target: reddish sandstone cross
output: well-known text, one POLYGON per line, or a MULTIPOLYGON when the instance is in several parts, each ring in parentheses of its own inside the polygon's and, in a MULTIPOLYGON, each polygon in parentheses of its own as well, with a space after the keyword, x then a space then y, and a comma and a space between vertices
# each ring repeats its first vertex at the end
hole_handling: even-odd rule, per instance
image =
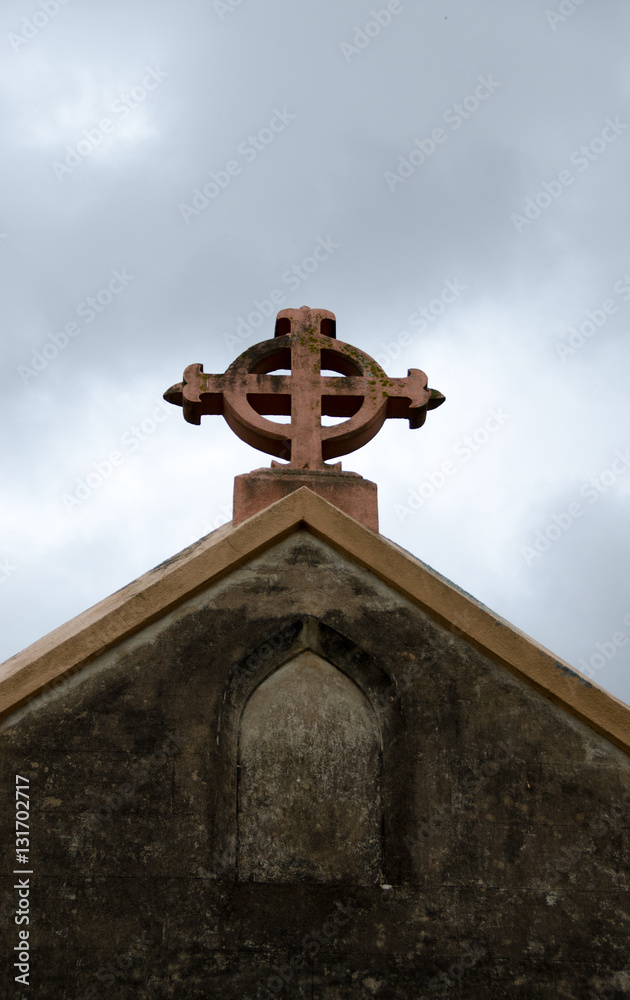
POLYGON ((354 347, 336 340, 335 317, 330 311, 304 308, 282 310, 277 316, 274 339, 254 345, 239 356, 222 375, 205 374, 201 364, 192 364, 185 369, 183 382, 173 386, 163 395, 167 401, 182 406, 185 420, 199 425, 202 414, 222 414, 231 428, 243 441, 264 452, 289 461, 290 467, 302 469, 329 469, 324 460, 348 454, 364 445, 376 435, 387 417, 407 418, 412 429, 423 425, 428 410, 439 406, 444 400, 442 393, 427 387, 427 375, 418 369, 410 369, 406 378, 390 378, 371 357, 354 347), (266 419, 265 414, 290 415, 290 424, 276 423, 266 419), (349 418, 333 426, 322 425, 321 415, 349 418), (322 370, 334 371, 340 375, 323 375, 322 370), (271 374, 279 370, 290 370, 291 374, 271 374))

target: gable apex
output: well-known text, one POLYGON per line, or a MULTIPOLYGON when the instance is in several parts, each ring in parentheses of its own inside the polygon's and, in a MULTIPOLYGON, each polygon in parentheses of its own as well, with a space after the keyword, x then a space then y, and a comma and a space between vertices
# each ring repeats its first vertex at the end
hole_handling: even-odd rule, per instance
POLYGON ((251 559, 293 533, 303 530, 317 537, 403 595, 452 632, 468 642, 625 751, 630 754, 630 708, 523 633, 396 544, 370 530, 304 486, 240 524, 226 524, 47 635, 0 665, 0 717, 6 716, 47 689, 52 688, 122 640, 148 626, 191 597, 225 577, 251 559))

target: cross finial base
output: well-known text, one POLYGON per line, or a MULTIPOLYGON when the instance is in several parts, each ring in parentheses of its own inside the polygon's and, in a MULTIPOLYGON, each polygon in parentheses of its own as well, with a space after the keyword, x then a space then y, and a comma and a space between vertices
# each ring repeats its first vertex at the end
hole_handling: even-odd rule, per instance
POLYGON ((299 470, 286 466, 271 469, 263 468, 235 477, 234 488, 233 525, 238 524, 298 489, 305 486, 372 530, 378 532, 377 485, 354 472, 343 472, 334 468, 326 470, 299 470))

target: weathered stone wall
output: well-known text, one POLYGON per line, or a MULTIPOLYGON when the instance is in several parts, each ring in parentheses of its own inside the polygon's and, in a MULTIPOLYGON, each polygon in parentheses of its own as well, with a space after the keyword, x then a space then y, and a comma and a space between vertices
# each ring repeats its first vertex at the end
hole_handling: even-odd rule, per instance
MULTIPOLYGON (((2 844, 10 850, 14 835, 13 774, 31 778, 31 986, 7 994, 34 1000, 127 997, 231 1000, 268 996, 321 1000, 441 997, 475 1000, 620 997, 630 994, 630 758, 357 566, 308 534, 297 533, 84 668, 76 676, 5 720, 0 730, 2 844)), ((11 914, 14 880, 7 865, 0 889, 0 926, 8 980, 13 979, 8 956, 18 936, 11 914)))

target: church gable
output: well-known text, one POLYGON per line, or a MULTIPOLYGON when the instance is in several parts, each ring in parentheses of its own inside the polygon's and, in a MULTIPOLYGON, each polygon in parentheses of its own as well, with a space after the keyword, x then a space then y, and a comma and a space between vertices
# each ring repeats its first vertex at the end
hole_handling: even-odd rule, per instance
POLYGON ((77 674, 3 720, 0 736, 4 767, 33 775, 33 865, 41 881, 37 934, 44 949, 51 948, 60 920, 68 929, 68 951, 79 960, 68 996, 78 995, 104 962, 139 934, 154 942, 146 995, 166 997, 162 983, 186 983, 186 996, 252 997, 280 969, 289 969, 292 995, 365 997, 368 983, 381 982, 391 997, 411 996, 458 961, 466 971, 467 996, 520 995, 512 985, 523 956, 535 966, 540 998, 557 996, 558 981, 600 975, 603 983, 625 962, 628 833, 630 829, 630 758, 608 740, 331 543, 299 526, 87 664, 77 674))
POLYGON ((324 540, 359 566, 366 566, 375 579, 383 581, 483 652, 532 685, 620 747, 630 752, 630 711, 627 706, 591 682, 542 647, 396 545, 370 531, 307 489, 301 488, 239 526, 226 525, 153 570, 5 662, 0 672, 0 716, 11 713, 42 691, 52 691, 78 669, 188 600, 191 596, 220 580, 291 532, 302 530, 324 540))
MULTIPOLYGON (((306 488, 301 488, 238 526, 226 525, 7 661, 0 671, 0 716, 13 712, 40 692, 64 686, 70 675, 121 642, 182 605, 195 594, 233 573, 239 566, 274 546, 279 540, 299 530, 322 539, 358 566, 367 567, 374 580, 381 581, 444 624, 451 633, 458 635, 575 715, 615 744, 630 752, 630 711, 627 706, 590 681, 408 553, 366 528, 306 488)), ((293 584, 299 591, 309 591, 308 580, 298 579, 293 584)))

